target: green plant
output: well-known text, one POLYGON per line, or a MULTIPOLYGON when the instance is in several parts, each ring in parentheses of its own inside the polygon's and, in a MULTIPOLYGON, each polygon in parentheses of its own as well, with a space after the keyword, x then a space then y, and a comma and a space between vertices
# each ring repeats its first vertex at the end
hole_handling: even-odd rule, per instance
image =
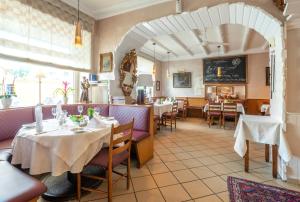
POLYGON ((5 95, 0 95, 0 99, 5 99, 15 97, 17 96, 14 94, 3 94, 5 95))
POLYGON ((69 88, 69 83, 66 81, 61 82, 63 83, 63 88, 58 88, 55 90, 55 94, 58 95, 64 95, 62 96, 66 97, 70 94, 74 92, 75 89, 70 87, 69 88))

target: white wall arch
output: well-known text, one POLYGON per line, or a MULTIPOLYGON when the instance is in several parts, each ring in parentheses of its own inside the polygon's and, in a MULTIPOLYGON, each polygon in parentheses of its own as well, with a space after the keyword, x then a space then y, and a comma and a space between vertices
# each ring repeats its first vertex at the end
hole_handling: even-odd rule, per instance
POLYGON ((203 30, 225 24, 238 24, 252 29, 259 33, 273 45, 269 52, 275 54, 276 61, 275 88, 271 101, 271 114, 278 119, 284 121, 285 119, 285 67, 286 59, 283 53, 285 52, 284 37, 284 29, 282 23, 277 19, 264 10, 258 7, 241 2, 239 3, 225 3, 210 7, 203 7, 191 12, 185 12, 181 14, 166 16, 146 22, 139 23, 131 28, 124 36, 114 52, 114 72, 110 75, 101 75, 101 77, 106 77, 115 78, 115 81, 110 83, 111 95, 116 96, 122 95, 121 89, 119 87, 119 67, 123 57, 130 49, 136 49, 138 53, 140 49, 148 40, 160 35, 168 35, 179 32, 197 30, 203 30))

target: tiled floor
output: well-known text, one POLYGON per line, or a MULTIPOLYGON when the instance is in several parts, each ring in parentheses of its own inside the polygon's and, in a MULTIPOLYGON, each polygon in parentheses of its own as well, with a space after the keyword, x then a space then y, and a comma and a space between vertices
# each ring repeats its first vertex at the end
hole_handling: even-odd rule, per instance
MULTIPOLYGON (((131 184, 131 188, 127 191, 125 181, 117 183, 113 190, 113 202, 132 202, 138 201, 145 202, 153 202, 168 201, 172 202, 181 201, 211 202, 218 201, 228 201, 228 195, 226 183, 227 176, 234 176, 248 179, 300 191, 299 185, 283 182, 280 180, 273 180, 271 172, 271 163, 264 162, 264 146, 257 144, 250 144, 250 173, 243 172, 243 160, 233 150, 234 141, 233 134, 233 130, 226 130, 215 127, 209 128, 203 120, 197 119, 189 119, 185 121, 178 121, 178 126, 176 131, 171 132, 170 129, 162 129, 155 137, 155 157, 142 168, 138 170, 133 164, 131 169, 132 175, 131 184)), ((107 201, 106 196, 98 193, 92 193, 83 197, 81 201, 107 201)), ((106 185, 104 182, 101 187, 105 189, 106 185)))

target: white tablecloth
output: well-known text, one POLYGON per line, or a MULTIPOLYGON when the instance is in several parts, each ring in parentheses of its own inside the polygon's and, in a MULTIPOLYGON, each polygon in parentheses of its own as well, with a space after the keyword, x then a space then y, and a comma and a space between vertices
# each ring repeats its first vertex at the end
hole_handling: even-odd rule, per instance
POLYGON ((244 157, 247 149, 246 144, 246 140, 266 144, 274 145, 278 145, 278 152, 281 157, 285 162, 289 162, 292 156, 290 150, 288 143, 282 130, 282 123, 268 116, 243 115, 241 115, 236 128, 234 136, 236 139, 234 149, 241 157, 244 157))
POLYGON ((12 164, 21 164, 22 168, 29 168, 30 174, 35 175, 49 172, 54 176, 60 175, 67 171, 74 173, 78 173, 82 171, 83 167, 100 151, 104 143, 109 144, 111 131, 111 123, 117 124, 117 121, 113 120, 103 121, 98 128, 95 123, 84 128, 86 132, 80 133, 75 133, 70 130, 77 126, 70 122, 63 126, 59 127, 56 120, 49 120, 43 122, 45 132, 37 135, 35 128, 31 129, 25 128, 24 127, 19 130, 13 141, 13 153, 12 164))
POLYGON ((161 104, 155 103, 154 106, 154 115, 156 115, 160 117, 161 117, 163 113, 168 112, 170 112, 172 109, 172 103, 167 103, 161 104))
MULTIPOLYGON (((237 112, 244 114, 245 114, 245 111, 243 105, 241 103, 237 103, 237 112)), ((204 112, 207 112, 209 108, 209 104, 206 104, 204 108, 204 112)), ((222 111, 223 109, 223 104, 222 102, 221 109, 222 111)))

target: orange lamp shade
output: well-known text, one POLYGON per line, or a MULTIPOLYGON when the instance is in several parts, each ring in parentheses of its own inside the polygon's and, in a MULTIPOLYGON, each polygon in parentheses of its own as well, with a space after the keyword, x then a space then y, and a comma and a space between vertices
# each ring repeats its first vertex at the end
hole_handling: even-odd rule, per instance
POLYGON ((222 77, 222 68, 221 67, 217 67, 217 77, 222 77))
POLYGON ((81 25, 80 21, 77 21, 76 25, 75 36, 75 46, 78 47, 82 47, 82 32, 81 25))

